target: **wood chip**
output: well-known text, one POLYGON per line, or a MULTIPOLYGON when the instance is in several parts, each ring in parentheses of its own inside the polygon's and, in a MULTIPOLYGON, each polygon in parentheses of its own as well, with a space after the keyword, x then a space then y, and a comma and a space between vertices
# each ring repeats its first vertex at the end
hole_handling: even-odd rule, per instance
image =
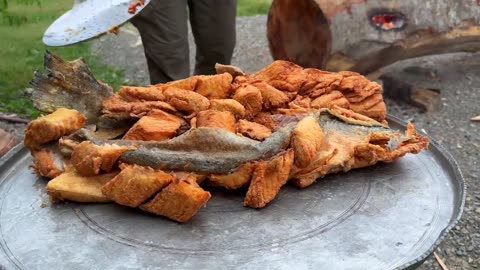
POLYGON ((443 261, 437 254, 435 251, 434 253, 433 253, 438 263, 442 269, 443 270, 449 270, 448 268, 443 261))

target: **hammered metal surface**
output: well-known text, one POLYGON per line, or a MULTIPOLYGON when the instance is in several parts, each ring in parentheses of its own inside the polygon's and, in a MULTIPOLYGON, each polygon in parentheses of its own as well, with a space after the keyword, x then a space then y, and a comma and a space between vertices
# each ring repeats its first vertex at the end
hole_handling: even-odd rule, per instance
POLYGON ((68 11, 59 18, 48 28, 44 34, 43 41, 47 46, 62 46, 77 43, 85 40, 90 39, 107 32, 113 28, 126 22, 140 12, 146 5, 150 3, 150 0, 145 0, 145 5, 141 7, 137 8, 137 14, 128 14, 128 7, 132 0, 86 0, 84 1, 77 1, 71 10, 68 11))
MULTIPOLYGON (((395 162, 326 177, 307 189, 299 190, 290 186, 283 188, 278 197, 266 208, 259 210, 247 209, 242 206, 243 195, 213 190, 210 202, 188 224, 179 224, 169 220, 113 204, 86 204, 68 203, 41 208, 42 202, 49 202, 45 190, 46 181, 34 175, 28 169, 31 159, 27 150, 18 148, 0 162, 0 265, 10 269, 155 269, 159 268, 206 269, 403 269, 424 259, 440 241, 461 215, 464 197, 464 187, 461 175, 449 154, 432 144, 429 150, 417 155, 408 155, 395 162)), ((390 119, 391 127, 402 128, 390 119)))

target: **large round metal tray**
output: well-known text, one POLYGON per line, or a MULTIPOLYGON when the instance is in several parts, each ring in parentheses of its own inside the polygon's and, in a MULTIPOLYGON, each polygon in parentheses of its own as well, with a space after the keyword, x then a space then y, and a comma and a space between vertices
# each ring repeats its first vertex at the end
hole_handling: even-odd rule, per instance
MULTIPOLYGON (((415 267, 429 255, 459 219, 463 208, 465 192, 462 176, 452 157, 437 144, 432 143, 429 150, 416 155, 408 155, 394 162, 325 177, 309 188, 302 190, 289 186, 283 188, 277 198, 266 208, 259 210, 247 209, 242 206, 243 195, 214 190, 212 200, 188 223, 182 224, 114 204, 83 204, 71 203, 42 207, 48 200, 45 190, 46 181, 32 174, 28 167, 31 161, 28 151, 19 145, 0 161, 0 268, 18 269, 254 269, 403 269, 415 267)), ((393 128, 404 129, 404 124, 391 116, 389 122, 393 128)))

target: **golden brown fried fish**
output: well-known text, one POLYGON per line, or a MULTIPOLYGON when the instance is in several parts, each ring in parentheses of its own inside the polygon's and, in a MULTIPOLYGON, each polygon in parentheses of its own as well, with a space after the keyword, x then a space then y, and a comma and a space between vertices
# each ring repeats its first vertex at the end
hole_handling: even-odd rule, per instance
POLYGON ((249 162, 244 164, 239 167, 233 172, 229 174, 212 174, 208 176, 209 182, 208 182, 211 186, 222 187, 227 189, 234 190, 242 187, 249 183, 254 169, 254 164, 249 162))
POLYGON ((186 112, 190 114, 193 113, 197 113, 210 107, 210 103, 207 98, 195 92, 173 87, 168 87, 164 92, 165 97, 167 102, 173 106, 177 110, 186 112))
POLYGON ((210 99, 223 99, 229 96, 232 89, 231 85, 233 78, 231 74, 227 73, 222 73, 222 74, 206 76, 197 76, 198 80, 198 83, 196 87, 195 92, 196 92, 210 99))
POLYGON ((127 132, 122 139, 130 140, 155 141, 161 141, 173 138, 176 134, 178 129, 183 125, 186 125, 186 122, 181 118, 165 112, 160 110, 152 110, 148 115, 143 117, 132 126, 127 132))
POLYGON ((75 110, 61 108, 50 114, 39 118, 29 123, 25 131, 25 136, 24 143, 26 147, 32 150, 35 149, 39 149, 40 145, 56 140, 65 135, 67 135, 83 127, 86 119, 84 115, 75 110))
POLYGON ((291 140, 291 147, 293 148, 295 159, 295 165, 300 168, 308 166, 314 159, 317 154, 320 150, 324 141, 324 136, 321 128, 318 123, 318 121, 315 117, 309 116, 302 119, 297 125, 294 129, 291 140))
POLYGON ((118 175, 102 187, 102 193, 109 199, 119 204, 131 207, 137 207, 143 203, 160 190, 171 183, 175 178, 171 175, 161 171, 157 171, 147 167, 132 165, 134 166, 125 166, 118 175))
POLYGON ((113 145, 109 144, 104 144, 100 146, 96 145, 89 141, 85 141, 76 146, 71 156, 71 163, 73 167, 77 170, 78 174, 85 176, 92 176, 111 171, 122 153, 129 149, 124 146, 113 145))
POLYGON ((246 112, 245 108, 242 104, 237 101, 233 99, 214 99, 210 100, 210 108, 211 110, 222 111, 228 111, 235 115, 235 117, 240 118, 246 117, 245 116, 246 112))
POLYGON ((47 191, 52 201, 62 201, 66 200, 89 203, 100 202, 107 202, 111 201, 107 197, 103 195, 101 190, 102 186, 113 178, 119 172, 116 172, 89 177, 81 176, 73 170, 62 173, 47 183, 47 191))
POLYGON ((270 129, 263 125, 245 120, 239 120, 236 127, 238 133, 253 139, 262 141, 263 140, 270 136, 272 133, 271 129, 270 129))
POLYGON ((233 99, 237 101, 245 107, 246 111, 246 115, 247 119, 251 119, 258 113, 262 110, 263 103, 261 94, 260 90, 256 87, 248 84, 244 84, 237 88, 233 99))
POLYGON ((225 111, 206 110, 198 113, 196 123, 196 127, 204 127, 221 128, 235 133, 235 124, 236 120, 234 116, 231 112, 225 111))
POLYGON ((283 154, 276 157, 269 161, 258 163, 255 168, 249 188, 244 201, 244 206, 255 208, 261 208, 265 206, 275 198, 281 187, 287 183, 294 158, 294 154, 291 149, 283 154))
POLYGON ((186 222, 192 218, 200 208, 204 206, 211 197, 210 193, 202 189, 202 188, 195 184, 184 181, 179 181, 177 180, 172 183, 162 190, 149 202, 140 206, 140 209, 158 215, 164 216, 178 222, 186 222))

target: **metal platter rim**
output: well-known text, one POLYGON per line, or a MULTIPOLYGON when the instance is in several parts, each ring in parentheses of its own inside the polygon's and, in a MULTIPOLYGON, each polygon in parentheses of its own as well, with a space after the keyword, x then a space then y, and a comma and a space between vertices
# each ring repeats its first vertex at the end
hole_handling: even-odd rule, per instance
MULTIPOLYGON (((421 254, 411 261, 399 266, 395 269, 401 270, 408 269, 414 269, 426 260, 428 256, 430 256, 445 238, 448 234, 458 223, 461 218, 464 209, 466 194, 466 186, 463 175, 458 164, 451 154, 442 146, 434 140, 430 138, 430 143, 433 147, 428 149, 429 151, 438 152, 433 154, 441 159, 444 159, 451 168, 448 168, 459 187, 457 196, 459 197, 454 203, 456 206, 449 222, 448 226, 444 228, 438 237, 429 249, 421 254)), ((6 170, 10 161, 15 162, 15 157, 23 154, 21 153, 29 151, 24 147, 23 143, 20 143, 13 148, 2 157, 0 159, 0 172, 6 170)), ((408 123, 392 115, 388 115, 387 120, 403 127, 408 123)), ((420 134, 427 135, 426 132, 422 130, 418 130, 420 134)))

